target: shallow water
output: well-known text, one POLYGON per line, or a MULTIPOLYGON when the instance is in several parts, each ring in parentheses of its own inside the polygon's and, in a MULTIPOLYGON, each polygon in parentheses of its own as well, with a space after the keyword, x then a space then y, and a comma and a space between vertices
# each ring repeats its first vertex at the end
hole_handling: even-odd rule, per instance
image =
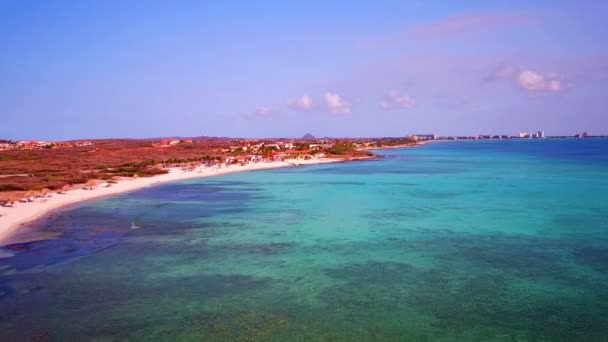
POLYGON ((167 184, 81 205, 42 220, 35 228, 44 233, 61 232, 60 238, 13 246, 8 258, 0 258, 0 340, 193 341, 289 341, 351 341, 355 340, 402 341, 605 341, 608 330, 608 139, 574 140, 458 142, 430 144, 417 149, 379 151, 385 159, 253 172, 167 184), (132 220, 143 228, 130 230, 132 220))

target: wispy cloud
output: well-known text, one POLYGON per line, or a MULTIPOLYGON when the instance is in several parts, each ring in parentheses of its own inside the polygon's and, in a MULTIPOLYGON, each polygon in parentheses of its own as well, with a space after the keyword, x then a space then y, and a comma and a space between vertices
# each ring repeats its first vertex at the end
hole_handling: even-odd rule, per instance
MULTIPOLYGON (((291 98, 287 100, 286 107, 298 112, 325 112, 333 114, 348 114, 352 112, 353 104, 337 93, 328 91, 323 94, 322 100, 318 105, 316 100, 311 96, 307 95, 291 98)), ((260 106, 252 113, 246 115, 249 117, 259 117, 257 118, 271 117, 281 113, 284 106, 260 106)))
POLYGON ((384 99, 380 101, 380 109, 387 111, 398 109, 410 109, 415 106, 415 102, 409 95, 405 95, 396 90, 390 90, 387 94, 384 99))
POLYGON ((262 106, 263 107, 259 107, 254 113, 256 116, 263 117, 268 117, 273 115, 278 112, 278 109, 274 107, 262 106))
POLYGON ((260 106, 262 107, 258 107, 255 111, 243 115, 247 118, 269 118, 274 117, 280 114, 282 110, 281 106, 260 106))
POLYGON ((314 110, 315 109, 315 105, 311 96, 305 95, 303 95, 297 98, 292 98, 288 99, 287 104, 287 106, 293 110, 303 112, 309 112, 314 110))
POLYGON ((572 64, 567 67, 571 79, 580 82, 587 82, 604 81, 608 80, 608 55, 601 55, 591 58, 581 59, 572 64))
POLYGON ((376 37, 362 41, 359 46, 363 48, 388 48, 400 46, 413 39, 418 40, 444 38, 451 38, 466 34, 485 32, 501 28, 514 27, 533 24, 538 20, 537 17, 526 12, 518 11, 469 11, 455 14, 429 21, 412 24, 404 28, 398 33, 388 34, 384 36, 376 37))
POLYGON ((408 36, 418 38, 436 38, 450 36, 458 34, 483 31, 504 26, 515 25, 532 22, 532 18, 528 13, 510 11, 508 12, 467 12, 453 15, 425 23, 418 24, 408 27, 406 31, 408 36))
POLYGON ((502 80, 511 79, 515 76, 518 71, 517 68, 511 65, 507 65, 503 64, 496 68, 490 73, 482 78, 482 83, 490 82, 498 80, 502 80))
POLYGON ((325 100, 328 111, 335 114, 347 114, 351 113, 352 109, 351 103, 347 101, 342 97, 338 93, 326 92, 324 95, 325 100))

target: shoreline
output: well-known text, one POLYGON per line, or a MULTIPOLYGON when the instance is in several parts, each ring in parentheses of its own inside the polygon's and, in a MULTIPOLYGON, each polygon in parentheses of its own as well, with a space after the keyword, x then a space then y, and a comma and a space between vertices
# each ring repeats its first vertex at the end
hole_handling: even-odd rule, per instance
POLYGON ((399 149, 410 148, 416 148, 424 145, 430 141, 422 141, 420 142, 416 142, 415 144, 397 145, 390 146, 374 147, 365 147, 359 148, 356 150, 360 151, 379 150, 399 149))
MULTIPOLYGON (((108 187, 100 187, 90 190, 79 189, 69 190, 64 194, 52 193, 52 197, 29 203, 15 203, 13 207, 0 207, 0 247, 16 243, 28 242, 33 240, 27 238, 27 231, 21 231, 35 221, 52 212, 71 205, 108 196, 119 194, 165 183, 184 180, 217 176, 240 172, 319 164, 343 162, 349 161, 349 159, 335 158, 324 158, 322 159, 300 160, 291 160, 250 164, 243 166, 237 165, 225 166, 221 168, 213 167, 199 167, 191 171, 184 171, 179 168, 169 168, 169 173, 155 176, 132 179, 123 179, 108 187)), ((374 158, 355 158, 351 160, 362 160, 374 158)))

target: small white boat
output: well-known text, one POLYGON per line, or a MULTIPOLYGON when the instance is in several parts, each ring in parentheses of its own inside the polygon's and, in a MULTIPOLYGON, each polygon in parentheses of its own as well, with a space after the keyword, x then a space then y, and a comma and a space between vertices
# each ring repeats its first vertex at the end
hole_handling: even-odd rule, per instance
POLYGON ((132 220, 130 229, 139 229, 143 227, 136 225, 134 221, 133 222, 132 220))

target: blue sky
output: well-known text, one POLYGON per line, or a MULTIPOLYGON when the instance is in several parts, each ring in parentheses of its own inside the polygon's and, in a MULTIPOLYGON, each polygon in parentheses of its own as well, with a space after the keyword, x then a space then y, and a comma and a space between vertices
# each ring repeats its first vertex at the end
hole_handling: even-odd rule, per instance
POLYGON ((5 0, 0 3, 0 138, 57 140, 87 138, 183 136, 298 137, 309 131, 318 136, 401 136, 412 133, 465 134, 495 133, 514 134, 521 130, 545 130, 547 134, 608 133, 608 44, 607 6, 604 1, 372 1, 356 4, 351 1, 264 2, 208 1, 47 1, 5 0))

